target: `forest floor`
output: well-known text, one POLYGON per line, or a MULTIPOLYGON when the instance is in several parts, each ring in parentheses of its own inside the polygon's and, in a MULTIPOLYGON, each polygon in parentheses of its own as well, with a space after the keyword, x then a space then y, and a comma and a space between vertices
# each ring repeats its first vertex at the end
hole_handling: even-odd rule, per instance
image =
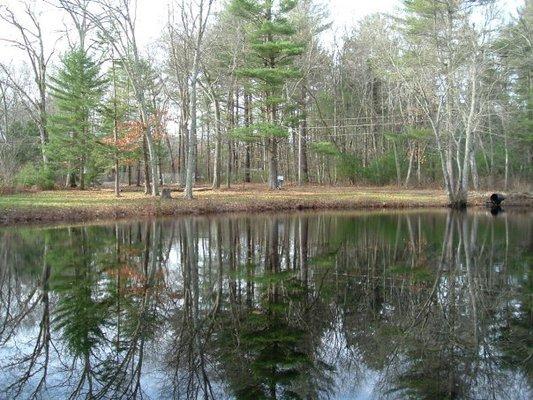
MULTIPOLYGON (((270 191, 263 185, 251 184, 241 185, 211 191, 207 188, 199 188, 194 192, 195 200, 185 200, 182 193, 173 190, 172 199, 164 200, 146 195, 139 190, 125 188, 119 198, 115 197, 112 189, 68 190, 26 192, 0 196, 0 225, 43 222, 80 222, 84 221, 133 217, 215 214, 225 212, 270 212, 279 211, 333 209, 344 210, 394 208, 412 208, 443 207, 447 206, 447 197, 442 189, 400 189, 396 187, 374 187, 288 186, 280 190, 270 191)), ((469 206, 483 206, 489 197, 490 192, 476 192, 469 195, 469 206)), ((523 199, 515 201, 516 205, 532 207, 531 195, 523 193, 523 199)))

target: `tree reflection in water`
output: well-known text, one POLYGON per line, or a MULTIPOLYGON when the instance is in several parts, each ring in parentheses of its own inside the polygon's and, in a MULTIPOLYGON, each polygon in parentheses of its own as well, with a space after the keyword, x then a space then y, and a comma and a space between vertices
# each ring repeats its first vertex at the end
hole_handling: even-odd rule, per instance
POLYGON ((532 384, 532 279, 530 268, 532 241, 531 214, 501 214, 497 217, 482 213, 413 212, 409 213, 307 214, 255 217, 191 218, 60 228, 6 228, 0 231, 0 398, 185 398, 289 399, 348 398, 404 398, 427 399, 450 398, 529 398, 532 384))

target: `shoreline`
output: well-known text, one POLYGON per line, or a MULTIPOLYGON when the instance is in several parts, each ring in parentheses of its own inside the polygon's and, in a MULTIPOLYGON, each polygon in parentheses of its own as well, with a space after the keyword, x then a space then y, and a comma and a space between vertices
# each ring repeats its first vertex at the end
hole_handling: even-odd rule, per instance
MULTIPOLYGON (((190 215, 204 215, 209 216, 225 213, 246 213, 250 214, 280 212, 307 211, 335 211, 395 209, 402 210, 448 208, 447 200, 443 190, 419 189, 336 187, 292 187, 279 191, 271 191, 252 187, 245 189, 236 187, 232 189, 224 189, 213 191, 202 189, 195 191, 196 198, 192 200, 184 200, 179 193, 173 192, 173 198, 165 200, 150 197, 138 192, 123 192, 121 198, 115 198, 112 191, 105 189, 81 191, 49 191, 0 196, 0 227, 19 225, 96 222, 110 220, 114 221, 132 218, 161 217, 174 217, 190 215)), ((508 204, 504 203, 501 208, 533 208, 532 195, 522 194, 509 197, 508 204)), ((469 208, 485 208, 485 203, 489 196, 488 192, 471 193, 469 200, 469 208)))

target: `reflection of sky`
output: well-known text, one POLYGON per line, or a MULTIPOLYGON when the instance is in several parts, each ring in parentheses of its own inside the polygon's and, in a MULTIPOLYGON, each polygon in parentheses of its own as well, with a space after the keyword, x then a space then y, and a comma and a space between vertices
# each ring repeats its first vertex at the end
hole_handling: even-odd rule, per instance
MULTIPOLYGON (((369 354, 384 350, 371 348, 378 345, 372 342, 379 333, 375 325, 365 325, 366 321, 362 318, 347 322, 340 305, 333 301, 328 306, 328 311, 336 317, 328 320, 328 329, 322 333, 317 357, 335 370, 330 375, 334 382, 332 399, 345 400, 365 400, 385 398, 383 394, 390 386, 390 379, 400 372, 408 371, 410 360, 400 350, 398 358, 391 356, 392 348, 387 356, 389 363, 381 372, 371 369, 365 363, 369 354), (365 343, 351 339, 361 337, 373 338, 365 343)), ((507 299, 496 309, 492 310, 490 318, 496 322, 484 326, 488 331, 477 349, 475 365, 469 365, 463 357, 461 368, 472 368, 476 373, 473 379, 467 378, 469 396, 478 399, 493 398, 492 391, 495 387, 496 398, 517 400, 531 398, 527 378, 522 372, 507 370, 500 361, 503 354, 501 348, 495 346, 498 325, 505 322, 504 311, 519 317, 521 304, 518 300, 507 299)), ((175 328, 181 321, 172 318, 183 309, 183 298, 162 295, 159 310, 166 320, 158 327, 153 340, 146 343, 145 356, 143 363, 142 386, 147 398, 164 399, 172 397, 170 383, 174 372, 166 357, 173 354, 173 345, 175 338, 175 328)), ((16 379, 21 372, 20 365, 8 371, 7 364, 32 351, 38 332, 42 309, 38 306, 26 315, 12 339, 0 347, 0 391, 16 379)), ((455 274, 443 275, 437 288, 435 298, 439 307, 445 308, 450 303, 458 308, 460 314, 466 316, 461 332, 456 332, 458 339, 468 342, 473 334, 470 330, 469 311, 472 307, 470 294, 468 290, 469 280, 465 278, 466 268, 460 264, 455 267, 445 269, 455 274)), ((66 384, 73 390, 82 371, 81 360, 76 363, 73 370, 68 371, 73 362, 63 345, 59 332, 52 330, 51 358, 47 380, 47 390, 42 398, 65 399, 65 390, 61 386, 66 376, 72 371, 73 378, 66 384)), ((169 253, 169 259, 163 270, 168 272, 165 284, 167 289, 178 294, 183 292, 183 268, 180 254, 179 241, 175 241, 169 253)), ((200 298, 202 309, 209 309, 209 296, 217 282, 216 256, 213 256, 212 277, 208 274, 207 259, 203 258, 199 251, 199 275, 202 288, 200 298)), ((394 326, 402 316, 402 306, 394 307, 396 303, 382 302, 379 315, 394 326)), ((502 275, 491 275, 491 279, 500 280, 503 288, 498 296, 506 296, 506 291, 512 292, 519 284, 518 279, 502 271, 502 275)), ((210 365, 209 373, 213 376, 212 384, 218 398, 228 398, 224 380, 219 379, 217 365, 210 365)), ((488 271, 498 272, 498 268, 482 263, 482 259, 471 269, 481 275, 488 271)), ((20 398, 27 398, 41 377, 39 373, 31 378, 20 398)), ((102 299, 107 277, 102 277, 95 286, 96 298, 102 299)), ((37 283, 37 279, 33 284, 25 283, 20 285, 21 297, 25 299, 37 283)), ((112 353, 112 347, 108 344, 99 347, 99 356, 112 353)), ((54 310, 58 299, 57 295, 50 293, 50 309, 54 310)), ((103 327, 105 336, 112 339, 115 333, 112 327, 103 327)), ((481 282, 477 282, 479 301, 486 289, 481 282)), ((209 242, 200 239, 200 247, 214 251, 209 242)), ((470 351, 459 344, 454 348, 459 352, 470 351)), ((491 305, 479 302, 480 310, 491 305)), ((380 347, 395 347, 387 343, 380 343, 380 347)), ((355 276, 351 276, 354 282, 363 283, 355 276)), ((292 241, 289 246, 294 254, 295 247, 292 241)), ((391 398, 402 397, 397 392, 391 398)), ((527 264, 521 266, 526 272, 527 264)), ((493 265, 501 266, 498 260, 493 265)), ((229 277, 224 274, 225 283, 229 277)), ((13 314, 20 310, 12 309, 13 314)))
MULTIPOLYGON (((0 371, 2 371, 0 378, 0 394, 10 384, 18 379, 23 370, 20 365, 13 368, 8 369, 7 365, 23 356, 31 353, 35 345, 35 339, 39 332, 38 321, 33 327, 24 327, 17 332, 7 343, 0 347, 0 371)), ((47 390, 44 391, 43 398, 56 399, 61 399, 65 398, 65 392, 61 387, 65 377, 65 367, 61 363, 55 349, 51 348, 49 368, 47 376, 47 390)), ((37 374, 29 378, 28 384, 24 386, 19 397, 22 399, 29 398, 31 394, 35 389, 42 376, 41 374, 37 374)), ((52 334, 55 343, 59 343, 58 338, 52 334)), ((65 353, 62 357, 64 362, 67 358, 65 353)), ((42 362, 44 357, 40 357, 38 363, 42 362)), ((40 365, 39 363, 36 368, 40 365)))
POLYGON ((356 349, 350 348, 343 333, 342 321, 338 318, 334 325, 334 328, 325 332, 321 341, 320 355, 325 363, 334 367, 334 399, 345 400, 365 400, 374 398, 376 394, 375 389, 380 377, 379 372, 374 371, 365 366, 361 358, 356 349))

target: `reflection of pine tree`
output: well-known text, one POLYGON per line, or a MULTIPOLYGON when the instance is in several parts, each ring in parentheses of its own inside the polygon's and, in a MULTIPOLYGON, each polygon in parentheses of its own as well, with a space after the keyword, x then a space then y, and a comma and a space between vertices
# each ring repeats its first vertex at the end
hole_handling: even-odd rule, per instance
POLYGON ((55 309, 53 321, 55 328, 60 331, 69 350, 74 356, 88 356, 97 345, 103 340, 102 325, 105 318, 108 305, 105 300, 97 300, 97 282, 99 278, 99 270, 93 267, 96 248, 95 243, 91 243, 87 236, 86 228, 71 228, 68 233, 63 232, 63 237, 59 237, 54 240, 56 244, 49 252, 49 261, 54 267, 54 289, 58 295, 58 303, 55 309))
POLYGON ((260 301, 256 304, 244 301, 239 304, 235 298, 229 308, 238 310, 237 320, 231 313, 222 315, 219 322, 221 329, 218 338, 219 357, 233 393, 238 399, 281 399, 304 398, 328 391, 331 383, 326 376, 330 368, 319 361, 315 353, 320 340, 312 340, 311 335, 320 339, 320 333, 311 334, 312 324, 302 325, 300 318, 306 313, 310 314, 305 284, 297 278, 298 270, 282 270, 278 246, 279 220, 270 223, 267 245, 264 249, 265 259, 264 268, 261 274, 261 265, 249 263, 254 257, 248 257, 248 263, 241 268, 243 276, 250 281, 259 295, 260 301))
POLYGON ((153 239, 149 223, 138 227, 142 249, 136 244, 125 246, 120 256, 121 240, 117 231, 104 227, 84 227, 58 231, 52 239, 54 244, 46 257, 53 267, 53 288, 59 297, 53 319, 54 328, 60 332, 63 342, 76 361, 83 363, 75 394, 77 396, 84 391, 92 395, 119 397, 125 394, 133 395, 140 392, 140 381, 146 340, 152 340, 161 320, 154 301, 159 289, 156 257, 161 248, 156 242, 159 236, 153 239))
POLYGON ((54 245, 48 255, 48 259, 53 268, 53 288, 59 298, 54 311, 52 323, 55 330, 60 332, 63 342, 69 352, 74 356, 74 360, 82 363, 81 373, 71 397, 81 396, 84 391, 89 398, 93 395, 94 383, 96 376, 92 358, 104 340, 103 326, 109 305, 105 298, 100 297, 97 289, 100 271, 95 264, 101 244, 100 240, 94 240, 95 236, 87 234, 89 228, 81 227, 59 232, 53 241, 54 245))
MULTIPOLYGON (((306 332, 290 322, 289 315, 288 299, 281 296, 265 296, 263 303, 254 308, 242 311, 239 321, 222 321, 222 326, 230 327, 221 332, 219 344, 222 351, 221 357, 231 380, 231 388, 238 399, 284 398, 300 398, 294 389, 296 383, 305 377, 304 372, 311 367, 309 355, 304 352, 302 345, 306 332), (231 351, 236 345, 234 333, 238 336, 238 352, 231 351), (238 331, 234 332, 230 329, 238 326, 238 331), (238 323, 232 327, 230 323, 238 323)), ((283 273, 267 274, 258 277, 269 281, 270 285, 279 285, 283 279, 286 284, 291 284, 291 277, 283 273)))

